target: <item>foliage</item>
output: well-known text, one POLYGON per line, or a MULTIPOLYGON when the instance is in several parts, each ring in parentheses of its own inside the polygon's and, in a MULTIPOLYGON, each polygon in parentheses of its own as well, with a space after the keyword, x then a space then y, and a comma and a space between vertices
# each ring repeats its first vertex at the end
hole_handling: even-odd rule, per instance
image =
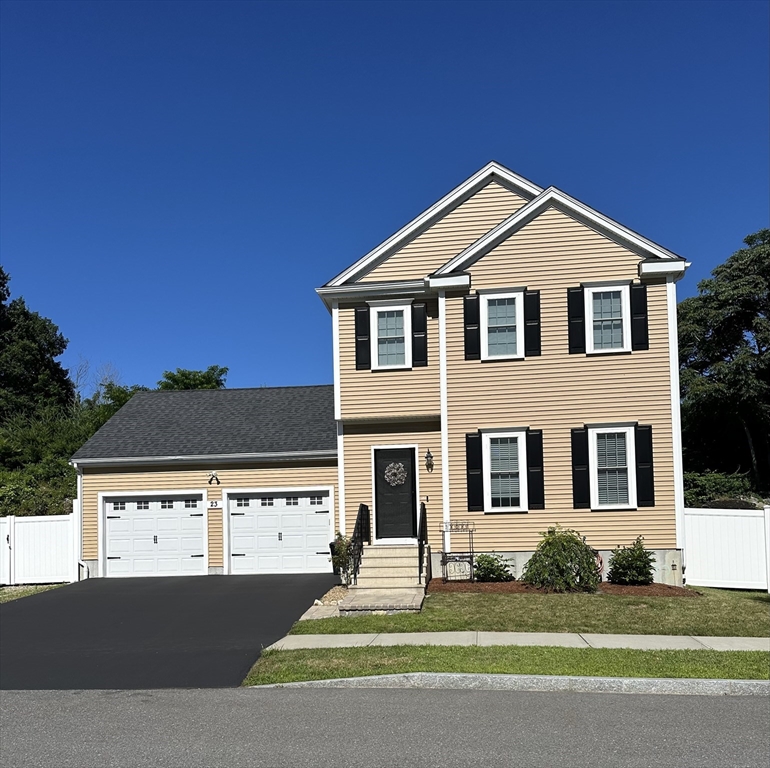
POLYGON ((688 471, 715 470, 722 473, 749 472, 752 484, 757 491, 770 489, 770 229, 763 229, 745 239, 746 248, 737 251, 712 272, 712 277, 699 283, 697 296, 686 299, 679 304, 679 329, 684 457, 688 471))
POLYGON ((595 592, 598 587, 600 576, 593 551, 576 531, 555 526, 540 534, 542 538, 532 556, 525 566, 522 579, 525 583, 554 592, 595 592))
POLYGON ((225 387, 225 381, 229 368, 213 365, 203 371, 197 371, 178 368, 173 372, 164 370, 163 377, 158 383, 158 389, 163 390, 221 389, 225 387))
POLYGON ((684 474, 684 492, 685 506, 693 508, 705 507, 726 508, 753 508, 757 505, 750 501, 745 501, 745 497, 751 494, 750 484, 746 475, 737 474, 727 475, 723 473, 713 472, 698 473, 688 472, 684 474), (723 505, 737 503, 748 504, 748 506, 739 507, 723 505))
POLYGON ((653 583, 653 564, 656 560, 651 551, 644 549, 644 538, 640 534, 630 547, 616 548, 609 560, 608 582, 625 585, 647 585, 653 583))
POLYGON ((339 532, 337 532, 333 544, 332 562, 335 573, 339 573, 343 584, 349 584, 351 579, 352 565, 351 538, 344 536, 339 532))
POLYGON ((65 352, 68 342, 53 322, 30 310, 22 298, 10 300, 9 275, 0 266, 0 424, 12 414, 30 414, 40 407, 52 405, 65 406, 74 403, 75 389, 66 369, 55 359, 65 352))
POLYGON ((511 562, 496 554, 479 554, 474 559, 474 577, 476 581, 483 582, 509 582, 515 579, 509 569, 511 562))

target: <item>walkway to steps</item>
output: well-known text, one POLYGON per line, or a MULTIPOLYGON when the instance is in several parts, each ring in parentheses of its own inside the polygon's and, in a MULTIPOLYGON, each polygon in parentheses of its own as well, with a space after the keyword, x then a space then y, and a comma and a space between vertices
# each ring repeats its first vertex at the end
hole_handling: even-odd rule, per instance
POLYGON ((303 649, 413 645, 436 646, 538 646, 584 648, 626 648, 643 650, 770 651, 770 638, 760 637, 710 637, 706 636, 628 635, 569 633, 532 633, 462 631, 454 632, 388 633, 313 635, 289 635, 270 646, 267 650, 294 650, 303 649))

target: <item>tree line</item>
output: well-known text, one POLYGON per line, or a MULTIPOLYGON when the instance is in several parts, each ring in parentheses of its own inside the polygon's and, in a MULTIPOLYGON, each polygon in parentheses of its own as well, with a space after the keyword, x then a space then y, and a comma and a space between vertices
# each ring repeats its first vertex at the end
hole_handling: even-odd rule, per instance
MULTIPOLYGON (((745 237, 744 245, 698 284, 698 295, 683 300, 678 306, 682 427, 687 505, 754 503, 749 499, 770 494, 770 228, 745 237)), ((10 298, 9 275, 0 266, 0 515, 67 514, 76 493, 75 470, 68 464, 70 456, 137 392, 150 390, 146 386, 118 384, 114 376, 103 376, 88 397, 83 395, 72 375, 58 360, 69 343, 52 321, 29 309, 22 297, 10 298)), ((228 369, 214 365, 202 371, 179 369, 163 372, 157 390, 215 389, 224 388, 228 369)))

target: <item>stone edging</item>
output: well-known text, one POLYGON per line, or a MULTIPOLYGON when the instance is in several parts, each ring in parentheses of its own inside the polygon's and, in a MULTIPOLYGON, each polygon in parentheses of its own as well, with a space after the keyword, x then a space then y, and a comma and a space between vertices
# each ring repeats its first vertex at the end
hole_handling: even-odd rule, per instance
POLYGON ((571 692, 596 693, 630 693, 684 695, 770 696, 770 681, 756 680, 591 677, 488 674, 432 673, 418 672, 400 674, 323 680, 256 686, 251 688, 406 688, 571 692))

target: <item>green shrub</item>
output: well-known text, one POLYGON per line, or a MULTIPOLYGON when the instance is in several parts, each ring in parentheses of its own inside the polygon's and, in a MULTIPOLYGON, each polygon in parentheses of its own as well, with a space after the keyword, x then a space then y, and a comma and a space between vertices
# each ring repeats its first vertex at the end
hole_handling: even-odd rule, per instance
POLYGON ((509 582, 515 579, 509 569, 511 561, 505 559, 498 555, 492 554, 479 554, 474 559, 474 577, 477 582, 509 582))
POLYGON ((655 559, 652 553, 644 548, 644 539, 639 535, 630 547, 616 548, 610 558, 608 576, 608 581, 615 584, 630 585, 646 585, 653 583, 653 565, 655 559))
POLYGON ((600 581, 600 575, 593 550, 583 540, 578 532, 556 526, 541 534, 543 538, 525 567, 522 580, 526 583, 549 591, 560 592, 596 592, 600 581))
MULTIPOLYGON (((747 503, 741 498, 751 494, 750 484, 746 475, 738 474, 726 474, 715 472, 697 473, 689 472, 684 474, 684 486, 685 506, 693 508, 712 507, 718 501, 723 505, 733 505, 737 503, 747 503)), ((723 506, 715 508, 747 508, 745 507, 723 506)), ((750 509, 755 507, 752 503, 750 509)))
POLYGON ((332 561, 334 572, 340 575, 343 584, 349 585, 352 567, 351 539, 342 535, 340 532, 337 532, 332 549, 332 561))

